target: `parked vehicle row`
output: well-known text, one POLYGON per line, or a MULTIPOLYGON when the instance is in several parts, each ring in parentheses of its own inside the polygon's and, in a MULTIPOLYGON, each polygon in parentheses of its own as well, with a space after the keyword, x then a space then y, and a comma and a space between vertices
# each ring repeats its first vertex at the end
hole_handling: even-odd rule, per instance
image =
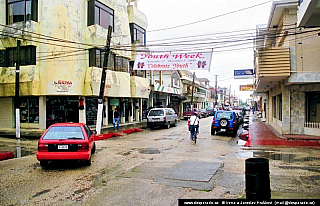
POLYGON ((147 126, 151 129, 155 128, 157 126, 163 126, 169 129, 171 125, 172 126, 176 126, 176 125, 178 121, 178 117, 174 110, 171 108, 155 108, 150 110, 147 116, 147 126))
POLYGON ((243 124, 243 120, 244 116, 241 110, 235 110, 231 111, 227 110, 219 110, 215 112, 211 126, 211 135, 215 135, 218 132, 224 132, 233 134, 231 135, 235 137, 236 137, 237 133, 238 130, 240 125, 243 124))

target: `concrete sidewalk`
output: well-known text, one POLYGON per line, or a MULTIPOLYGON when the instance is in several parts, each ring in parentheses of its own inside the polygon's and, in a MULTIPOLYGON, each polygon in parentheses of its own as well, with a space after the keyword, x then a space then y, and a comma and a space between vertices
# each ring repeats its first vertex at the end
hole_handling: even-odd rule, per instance
POLYGON ((320 147, 320 136, 297 135, 281 135, 273 129, 270 125, 266 123, 261 121, 261 118, 259 118, 251 113, 249 118, 253 121, 250 122, 250 131, 251 144, 252 146, 267 145, 273 145, 284 146, 297 147, 301 146, 312 147, 320 147))
MULTIPOLYGON (((20 137, 23 138, 37 138, 41 137, 41 136, 45 130, 43 129, 23 128, 21 128, 20 131, 20 137)), ((135 127, 145 128, 147 125, 146 119, 141 122, 121 123, 120 122, 119 129, 120 130, 129 129, 135 127)), ((14 128, 8 128, 4 129, 0 129, 0 136, 10 136, 15 137, 16 135, 16 129, 14 128)), ((114 131, 113 129, 113 125, 111 124, 107 125, 103 125, 101 129, 101 134, 112 132, 114 131)), ((89 125, 89 127, 93 130, 97 129, 96 128, 95 125, 89 125)))

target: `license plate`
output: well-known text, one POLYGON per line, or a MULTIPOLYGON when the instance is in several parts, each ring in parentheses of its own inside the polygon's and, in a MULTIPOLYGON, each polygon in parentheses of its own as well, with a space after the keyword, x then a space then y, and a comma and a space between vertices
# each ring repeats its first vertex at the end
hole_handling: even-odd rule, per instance
POLYGON ((155 118, 155 119, 152 120, 154 121, 160 121, 160 119, 159 118, 155 118))
POLYGON ((68 145, 58 145, 58 149, 68 149, 68 145))
POLYGON ((226 129, 222 129, 219 131, 223 132, 226 132, 226 129))

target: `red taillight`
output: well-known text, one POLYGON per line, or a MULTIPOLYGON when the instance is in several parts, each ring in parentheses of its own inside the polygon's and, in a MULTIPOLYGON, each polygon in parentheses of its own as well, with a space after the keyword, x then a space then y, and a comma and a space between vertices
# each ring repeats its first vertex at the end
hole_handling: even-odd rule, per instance
POLYGON ((233 126, 237 125, 236 124, 236 121, 234 119, 233 121, 233 126))
POLYGON ((164 123, 166 121, 166 117, 164 117, 163 119, 164 123))
POLYGON ((149 122, 149 118, 147 118, 147 122, 149 122))
POLYGON ((215 118, 213 116, 212 124, 216 123, 215 122, 215 118))
POLYGON ((44 144, 40 143, 38 145, 38 151, 48 151, 48 144, 44 144))
POLYGON ((78 150, 82 150, 87 151, 89 150, 89 144, 87 143, 81 143, 83 144, 78 144, 78 150))

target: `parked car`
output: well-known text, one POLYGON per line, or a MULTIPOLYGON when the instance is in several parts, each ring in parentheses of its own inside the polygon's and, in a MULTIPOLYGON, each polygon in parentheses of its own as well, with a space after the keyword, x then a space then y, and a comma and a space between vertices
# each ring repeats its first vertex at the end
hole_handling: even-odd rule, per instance
POLYGON ((244 114, 243 114, 242 110, 233 110, 235 113, 236 111, 238 122, 239 125, 243 123, 244 114))
POLYGON ((94 138, 95 131, 91 131, 87 125, 83 123, 55 123, 48 128, 43 134, 40 138, 38 142, 38 150, 36 155, 37 159, 42 167, 48 167, 49 161, 66 160, 72 160, 83 161, 86 166, 91 165, 91 156, 95 153, 96 147, 95 143, 94 138))
POLYGON ((184 119, 188 119, 195 113, 197 113, 199 118, 201 118, 200 112, 199 112, 197 108, 191 108, 193 109, 189 108, 183 113, 183 115, 184 119))
POLYGON ((206 109, 201 109, 199 110, 201 117, 205 117, 204 118, 209 116, 209 114, 208 114, 206 109))
POLYGON ((223 132, 232 133, 233 137, 237 135, 238 124, 236 114, 234 111, 219 110, 214 115, 211 127, 211 135, 213 135, 217 132, 223 132))
POLYGON ((206 110, 209 116, 213 116, 215 111, 214 110, 213 108, 206 108, 206 110))
POLYGON ((149 111, 147 118, 147 126, 151 129, 152 129, 157 126, 164 126, 169 129, 171 125, 175 127, 178 121, 178 117, 174 110, 171 108, 154 108, 149 111))

